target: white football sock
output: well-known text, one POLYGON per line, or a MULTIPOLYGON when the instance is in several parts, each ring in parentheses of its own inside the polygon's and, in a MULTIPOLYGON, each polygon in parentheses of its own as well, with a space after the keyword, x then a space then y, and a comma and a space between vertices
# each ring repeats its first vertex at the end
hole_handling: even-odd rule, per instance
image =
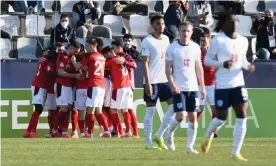
POLYGON ((195 123, 189 122, 188 121, 187 135, 188 139, 187 137, 187 149, 193 149, 193 147, 195 143, 197 134, 198 122, 193 122, 195 123))
POLYGON ((147 107, 146 109, 146 113, 144 119, 144 130, 146 141, 146 146, 148 146, 152 144, 152 133, 153 123, 153 119, 155 111, 155 107, 147 107))
POLYGON ((246 118, 240 119, 242 118, 236 118, 236 122, 233 132, 233 144, 232 155, 236 155, 236 154, 240 153, 241 148, 244 140, 244 138, 246 134, 247 127, 246 124, 247 120, 246 118))
POLYGON ((214 117, 210 123, 205 135, 205 138, 212 139, 214 134, 213 135, 214 131, 218 128, 221 128, 223 125, 225 121, 223 120, 221 120, 216 117, 215 118, 214 117))
POLYGON ((161 138, 166 130, 169 126, 170 122, 174 116, 175 115, 174 108, 173 104, 169 105, 168 111, 165 114, 162 121, 159 129, 155 135, 156 137, 161 138))
POLYGON ((179 124, 179 122, 174 118, 172 118, 167 131, 166 134, 167 139, 169 137, 173 137, 174 133, 174 132, 177 128, 179 124))

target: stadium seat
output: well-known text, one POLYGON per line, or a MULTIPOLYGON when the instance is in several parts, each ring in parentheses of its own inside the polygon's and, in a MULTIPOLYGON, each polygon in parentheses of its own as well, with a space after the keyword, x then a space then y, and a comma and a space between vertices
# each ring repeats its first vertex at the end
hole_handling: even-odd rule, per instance
POLYGON ((60 23, 60 14, 58 12, 54 12, 52 16, 52 20, 51 18, 52 23, 52 27, 53 29, 56 25, 60 23))
POLYGON ((26 18, 26 35, 30 35, 45 36, 44 30, 46 25, 46 21, 44 16, 40 15, 36 15, 32 14, 31 15, 27 15, 26 18))
POLYGON ((167 9, 169 6, 169 0, 163 0, 163 12, 165 13, 167 9))
POLYGON ((251 47, 253 55, 252 58, 255 59, 256 59, 256 38, 252 38, 251 43, 251 47))
POLYGON ((268 9, 272 9, 274 13, 275 11, 276 13, 276 1, 274 0, 265 0, 265 9, 267 10, 268 9))
POLYGON ((258 13, 257 8, 259 1, 253 0, 254 1, 250 0, 245 0, 244 5, 244 11, 247 13, 258 13))
POLYGON ((54 2, 54 0, 47 0, 45 1, 44 2, 44 7, 46 12, 54 12, 52 10, 52 6, 54 2))
MULTIPOLYGON (((5 14, 6 15, 1 15, 0 18, 0 28, 4 30, 12 35, 13 33, 13 26, 16 25, 16 26, 19 31, 20 26, 20 20, 18 16, 14 16, 5 14)), ((17 33, 20 34, 19 32, 17 33)))
POLYGON ((250 16, 238 15, 236 15, 238 19, 238 33, 241 35, 248 37, 253 36, 250 32, 250 30, 252 26, 252 21, 250 16))
POLYGON ((149 12, 156 12, 154 8, 156 3, 156 1, 150 0, 142 0, 141 2, 142 4, 146 4, 148 6, 149 10, 149 12))
POLYGON ((17 45, 18 55, 18 59, 28 59, 30 60, 37 59, 36 55, 37 41, 35 38, 31 38, 21 37, 17 39, 17 45))
POLYGON ((9 57, 9 53, 11 50, 11 43, 9 39, 6 39, 0 38, 0 50, 1 54, 0 55, 1 55, 0 59, 13 59, 9 57))
POLYGON ((78 3, 76 2, 78 1, 66 0, 60 0, 61 10, 61 12, 72 12, 72 11, 74 4, 78 3))
POLYGON ((105 26, 109 27, 112 31, 113 36, 120 35, 122 35, 122 29, 124 26, 124 22, 122 16, 109 15, 105 15, 103 19, 103 22, 105 26))
POLYGON ((147 16, 143 16, 134 14, 130 16, 130 33, 133 35, 140 36, 144 36, 148 34, 148 31, 147 33, 149 26, 149 17, 147 16))
MULTIPOLYGON (((101 0, 96 2, 100 3, 99 4, 99 5, 101 12, 104 12, 103 7, 105 3, 105 0, 101 0)), ((91 2, 92 0, 89 1, 91 2)))
POLYGON ((134 38, 133 43, 134 46, 136 46, 136 50, 139 52, 141 52, 141 39, 137 38, 134 38))

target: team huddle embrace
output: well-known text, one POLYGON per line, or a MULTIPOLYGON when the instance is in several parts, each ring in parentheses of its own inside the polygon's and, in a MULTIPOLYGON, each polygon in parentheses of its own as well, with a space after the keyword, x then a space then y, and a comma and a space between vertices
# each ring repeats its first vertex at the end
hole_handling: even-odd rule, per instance
POLYGON ((136 115, 132 109, 134 84, 134 74, 133 69, 137 67, 135 62, 130 55, 123 53, 123 44, 118 41, 113 41, 112 46, 102 47, 102 40, 95 38, 87 39, 85 48, 76 41, 72 41, 68 46, 67 51, 62 43, 56 43, 54 48, 49 51, 45 52, 43 57, 40 61, 36 75, 31 86, 32 94, 32 103, 35 107, 35 112, 33 113, 28 127, 24 134, 24 137, 37 137, 36 131, 38 119, 44 108, 48 110, 48 120, 50 131, 45 137, 78 138, 78 127, 80 132, 80 137, 87 138, 93 137, 94 125, 95 118, 100 126, 99 137, 109 137, 113 136, 122 137, 139 137, 138 132, 136 115), (118 110, 123 114, 126 130, 123 130, 120 116, 118 110), (71 115, 72 131, 71 135, 67 134, 70 118, 71 115))

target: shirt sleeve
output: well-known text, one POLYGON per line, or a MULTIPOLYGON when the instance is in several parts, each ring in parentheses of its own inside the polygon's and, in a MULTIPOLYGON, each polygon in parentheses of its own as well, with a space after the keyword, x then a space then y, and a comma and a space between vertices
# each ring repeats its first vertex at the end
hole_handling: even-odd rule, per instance
POLYGON ((141 56, 150 56, 150 52, 148 47, 146 39, 145 38, 142 42, 141 46, 142 46, 141 52, 141 56))
POLYGON ((247 60, 246 54, 247 55, 248 44, 248 40, 249 39, 245 38, 244 45, 244 49, 245 49, 243 54, 242 55, 242 68, 246 69, 247 71, 250 64, 247 60))
POLYGON ((167 50, 165 54, 165 59, 169 61, 173 61, 173 52, 172 45, 170 45, 167 50))
POLYGON ((211 42, 210 46, 205 57, 204 62, 205 65, 211 67, 217 67, 215 68, 221 67, 223 66, 223 62, 219 62, 217 59, 218 50, 218 46, 219 44, 217 38, 214 38, 211 42))
POLYGON ((112 63, 113 60, 108 60, 110 61, 106 61, 105 64, 105 68, 110 69, 111 69, 112 63))

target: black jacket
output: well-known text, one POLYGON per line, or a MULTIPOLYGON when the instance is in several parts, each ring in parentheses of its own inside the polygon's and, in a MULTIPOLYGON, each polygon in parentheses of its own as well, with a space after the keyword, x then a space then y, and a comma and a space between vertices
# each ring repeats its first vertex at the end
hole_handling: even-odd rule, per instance
POLYGON ((133 59, 140 59, 140 53, 137 51, 135 46, 132 46, 131 48, 127 50, 125 49, 124 48, 124 52, 131 56, 133 59))
POLYGON ((55 42, 60 42, 66 44, 70 43, 70 41, 76 40, 76 33, 73 28, 69 26, 65 29, 64 30, 60 23, 51 31, 50 42, 51 40, 51 46, 53 46, 55 42))
POLYGON ((81 2, 76 3, 73 7, 73 12, 74 12, 78 14, 80 19, 77 21, 76 26, 77 27, 79 27, 85 24, 86 22, 84 15, 85 17, 85 15, 91 18, 93 24, 98 24, 98 17, 100 13, 97 13, 99 12, 95 9, 100 5, 98 3, 93 1, 93 5, 96 7, 93 7, 91 3, 84 3, 80 1, 81 2), (84 14, 84 11, 82 9, 82 5, 84 5, 84 9, 87 10, 91 11, 90 12, 86 14, 84 14))
MULTIPOLYGON (((253 24, 251 31, 252 34, 256 34, 257 35, 256 46, 256 50, 260 49, 261 48, 265 48, 269 50, 270 51, 276 47, 270 48, 269 44, 269 40, 268 35, 269 37, 268 30, 268 22, 263 19, 256 19, 253 24)), ((276 40, 276 24, 274 23, 273 22, 274 34, 276 40)))

